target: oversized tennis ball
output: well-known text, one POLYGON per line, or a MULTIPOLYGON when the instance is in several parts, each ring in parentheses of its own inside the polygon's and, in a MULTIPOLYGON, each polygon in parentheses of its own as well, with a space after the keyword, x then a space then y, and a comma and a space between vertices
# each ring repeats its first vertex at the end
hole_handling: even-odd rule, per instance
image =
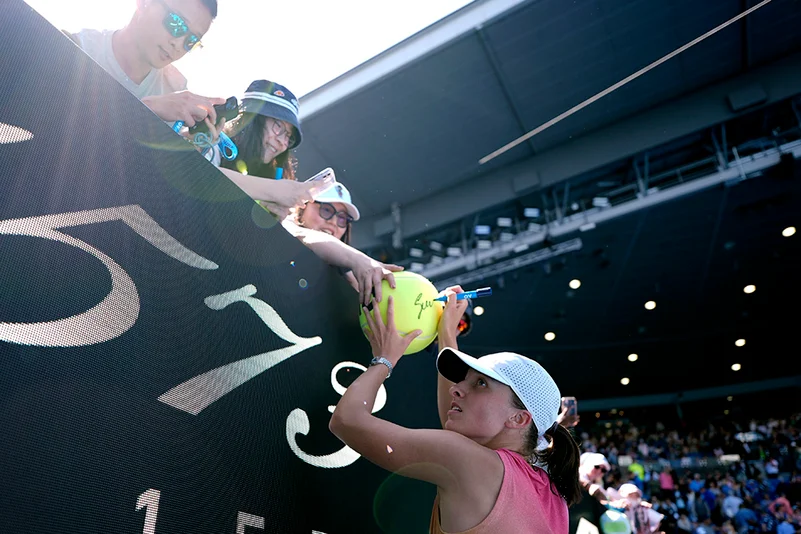
MULTIPOLYGON (((382 299, 378 306, 382 317, 385 322, 389 295, 393 295, 395 325, 398 332, 403 335, 418 329, 422 331, 421 335, 414 339, 404 354, 412 354, 423 350, 436 338, 439 321, 444 309, 443 303, 432 300, 438 296, 438 292, 434 285, 425 277, 411 272, 395 272, 394 277, 397 288, 391 289, 387 281, 382 280, 382 299)), ((360 313, 360 325, 364 333, 370 332, 363 309, 360 313)))

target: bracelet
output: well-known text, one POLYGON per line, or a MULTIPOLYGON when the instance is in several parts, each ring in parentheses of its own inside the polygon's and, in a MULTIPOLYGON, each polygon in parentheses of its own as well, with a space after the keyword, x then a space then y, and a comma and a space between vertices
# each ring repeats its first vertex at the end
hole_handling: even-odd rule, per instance
POLYGON ((383 357, 375 357, 371 360, 370 365, 371 367, 375 365, 381 364, 385 365, 388 369, 387 379, 391 376, 393 370, 393 366, 391 362, 387 359, 383 357))

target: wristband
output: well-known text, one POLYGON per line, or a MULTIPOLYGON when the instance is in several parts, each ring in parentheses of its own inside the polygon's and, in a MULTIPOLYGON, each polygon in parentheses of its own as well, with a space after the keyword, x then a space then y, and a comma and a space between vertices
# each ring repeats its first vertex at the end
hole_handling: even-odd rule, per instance
POLYGON ((391 376, 393 370, 393 366, 391 362, 387 359, 383 357, 375 357, 371 360, 370 365, 371 367, 377 365, 381 364, 385 365, 388 369, 387 379, 391 376))

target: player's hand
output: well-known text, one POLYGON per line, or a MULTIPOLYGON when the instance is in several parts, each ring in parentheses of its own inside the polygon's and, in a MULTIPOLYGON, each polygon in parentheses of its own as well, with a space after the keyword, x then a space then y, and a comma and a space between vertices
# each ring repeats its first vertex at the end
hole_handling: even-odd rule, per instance
POLYGON ((393 296, 389 295, 387 305, 387 319, 384 323, 377 302, 373 301, 372 312, 365 307, 363 309, 369 329, 365 334, 372 348, 372 352, 375 357, 386 357, 394 366, 399 360, 412 341, 423 332, 418 329, 402 337, 396 329, 394 318, 394 305, 393 296))
POLYGON ((441 347, 443 343, 450 344, 455 340, 458 332, 458 325, 468 306, 468 300, 457 300, 456 295, 465 291, 459 285, 449 287, 439 294, 444 295, 448 297, 445 307, 438 326, 438 337, 441 347))

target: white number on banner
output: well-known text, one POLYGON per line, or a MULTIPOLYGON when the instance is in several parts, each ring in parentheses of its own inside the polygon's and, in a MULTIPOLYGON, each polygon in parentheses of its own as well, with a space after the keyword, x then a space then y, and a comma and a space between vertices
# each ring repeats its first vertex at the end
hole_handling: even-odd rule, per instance
POLYGON ((160 491, 153 489, 148 489, 137 498, 136 509, 138 511, 144 508, 146 509, 143 532, 143 534, 154 534, 159 505, 160 495, 160 491))
MULTIPOLYGON (((160 491, 153 489, 149 489, 137 497, 136 510, 146 509, 145 521, 144 523, 143 534, 154 534, 157 517, 160 498, 160 491)), ((246 528, 249 527, 261 530, 265 530, 265 518, 257 515, 239 511, 237 515, 236 534, 246 534, 246 528)), ((322 531, 312 530, 311 534, 326 534, 322 531)))

